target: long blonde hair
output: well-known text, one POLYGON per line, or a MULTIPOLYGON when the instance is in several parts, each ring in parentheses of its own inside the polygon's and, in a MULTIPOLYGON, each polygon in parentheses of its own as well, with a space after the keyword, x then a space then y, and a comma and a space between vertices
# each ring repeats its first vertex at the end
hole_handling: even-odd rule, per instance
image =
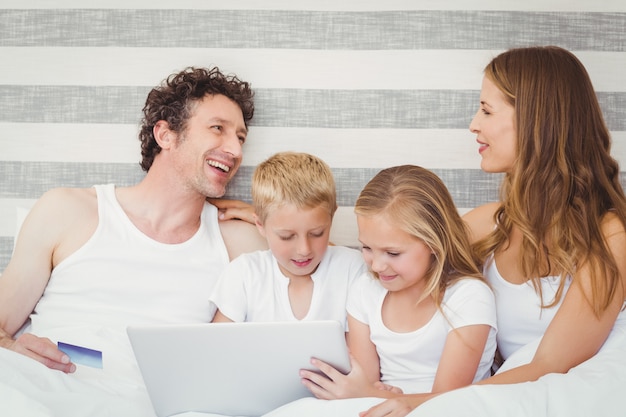
POLYGON ((384 215, 388 220, 405 232, 424 242, 433 251, 435 259, 427 273, 426 286, 422 299, 432 296, 439 307, 446 288, 459 279, 469 277, 483 280, 479 267, 478 260, 473 257, 466 225, 459 215, 449 191, 439 177, 430 171, 415 165, 405 165, 383 169, 362 190, 355 204, 355 213, 360 216, 384 215))
POLYGON ((566 275, 575 277, 577 267, 586 264, 590 266, 592 287, 590 304, 598 315, 608 307, 620 282, 616 263, 606 243, 601 228, 602 217, 611 209, 625 224, 626 216, 626 200, 619 178, 620 170, 618 164, 610 155, 611 140, 591 81, 582 63, 571 53, 559 47, 548 46, 513 49, 498 55, 485 67, 485 76, 501 90, 515 110, 518 156, 513 170, 504 177, 500 192, 501 204, 494 217, 498 227, 488 236, 476 245, 477 255, 484 261, 489 254, 506 246, 513 226, 517 227, 522 233, 520 264, 523 274, 530 279, 541 296, 539 278, 555 272, 561 276, 561 283, 554 300, 542 303, 548 307, 558 303, 563 293, 566 275))

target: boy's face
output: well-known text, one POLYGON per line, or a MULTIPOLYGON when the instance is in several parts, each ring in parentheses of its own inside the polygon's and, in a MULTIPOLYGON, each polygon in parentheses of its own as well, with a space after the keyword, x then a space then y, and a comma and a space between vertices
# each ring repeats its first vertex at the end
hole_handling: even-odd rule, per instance
POLYGON ((270 249, 277 260, 281 271, 287 278, 308 277, 315 271, 322 259, 328 247, 332 218, 327 208, 320 206, 313 208, 298 209, 295 205, 285 204, 273 210, 267 217, 264 224, 256 223, 261 234, 266 238, 270 249))

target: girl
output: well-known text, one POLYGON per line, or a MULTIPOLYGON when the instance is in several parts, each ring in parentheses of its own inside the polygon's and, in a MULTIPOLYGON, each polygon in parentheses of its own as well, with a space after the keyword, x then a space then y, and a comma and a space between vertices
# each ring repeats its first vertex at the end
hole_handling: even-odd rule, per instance
POLYGON ((344 376, 329 365, 314 359, 311 363, 328 377, 306 370, 301 371, 303 382, 316 397, 326 399, 370 396, 387 397, 398 395, 396 391, 380 389, 380 382, 397 387, 407 393, 444 391, 467 385, 489 376, 495 349, 496 320, 493 294, 479 272, 476 260, 472 257, 466 229, 443 182, 433 173, 417 166, 405 165, 383 170, 366 185, 357 200, 355 208, 363 256, 372 273, 363 275, 353 286, 348 301, 348 345, 353 358, 352 371, 344 376))

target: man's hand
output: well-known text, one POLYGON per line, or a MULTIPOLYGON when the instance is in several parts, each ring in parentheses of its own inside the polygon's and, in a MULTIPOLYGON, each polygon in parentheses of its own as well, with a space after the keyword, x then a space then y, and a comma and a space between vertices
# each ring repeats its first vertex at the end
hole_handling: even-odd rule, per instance
POLYGON ((66 354, 59 350, 55 344, 50 340, 46 338, 41 338, 29 333, 25 333, 14 339, 5 336, 0 341, 0 346, 14 351, 29 357, 40 362, 49 368, 61 371, 67 373, 73 373, 76 369, 75 364, 71 363, 70 358, 66 354))

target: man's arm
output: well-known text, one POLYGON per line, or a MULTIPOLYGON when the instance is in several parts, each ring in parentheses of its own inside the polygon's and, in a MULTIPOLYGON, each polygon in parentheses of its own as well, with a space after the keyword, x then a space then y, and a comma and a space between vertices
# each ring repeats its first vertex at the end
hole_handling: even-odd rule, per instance
POLYGON ((29 334, 24 334, 13 340, 16 332, 24 325, 44 291, 54 266, 86 241, 97 225, 97 208, 95 212, 95 224, 90 228, 88 222, 93 223, 94 214, 89 205, 89 190, 56 189, 48 192, 35 204, 23 224, 19 234, 13 256, 7 267, 0 277, 0 346, 23 354, 41 362, 51 368, 69 372, 76 368, 69 361, 68 357, 57 349, 56 345, 49 340, 29 334))

